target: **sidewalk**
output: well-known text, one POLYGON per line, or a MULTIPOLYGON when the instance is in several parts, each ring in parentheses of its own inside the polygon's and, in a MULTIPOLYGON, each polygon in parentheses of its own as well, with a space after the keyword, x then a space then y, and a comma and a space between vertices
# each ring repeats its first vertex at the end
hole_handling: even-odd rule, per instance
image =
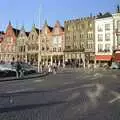
POLYGON ((0 82, 10 81, 21 80, 30 79, 39 77, 43 77, 49 74, 46 72, 42 72, 44 73, 38 73, 27 75, 22 78, 18 78, 18 79, 15 77, 6 77, 0 78, 0 82))

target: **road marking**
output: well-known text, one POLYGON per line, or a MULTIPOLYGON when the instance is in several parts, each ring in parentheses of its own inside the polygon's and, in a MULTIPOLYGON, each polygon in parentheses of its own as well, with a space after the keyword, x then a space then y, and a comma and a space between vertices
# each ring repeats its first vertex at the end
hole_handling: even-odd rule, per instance
POLYGON ((72 88, 68 88, 64 90, 59 91, 61 92, 65 92, 75 90, 80 88, 84 88, 93 87, 97 84, 87 84, 85 85, 84 85, 77 87, 72 88))
POLYGON ((117 75, 113 75, 111 76, 115 79, 117 79, 117 75))
POLYGON ((64 85, 73 84, 76 82, 64 82, 64 85))
POLYGON ((38 79, 32 82, 37 83, 39 83, 45 80, 41 79, 43 80, 38 79))
POLYGON ((85 87, 92 87, 96 85, 97 84, 86 84, 81 86, 84 88, 85 87))
POLYGON ((114 91, 110 92, 116 97, 108 102, 109 103, 114 103, 115 101, 120 100, 120 93, 114 91))
POLYGON ((68 100, 66 101, 70 101, 74 99, 75 99, 80 96, 80 93, 76 92, 78 93, 74 93, 66 99, 68 100))
POLYGON ((25 89, 21 89, 17 90, 4 92, 7 94, 17 93, 21 92, 30 91, 34 90, 36 88, 27 88, 25 89))
POLYGON ((86 93, 93 105, 96 106, 97 104, 97 97, 100 97, 102 94, 104 90, 104 86, 100 84, 96 84, 96 90, 94 92, 88 91, 86 93))

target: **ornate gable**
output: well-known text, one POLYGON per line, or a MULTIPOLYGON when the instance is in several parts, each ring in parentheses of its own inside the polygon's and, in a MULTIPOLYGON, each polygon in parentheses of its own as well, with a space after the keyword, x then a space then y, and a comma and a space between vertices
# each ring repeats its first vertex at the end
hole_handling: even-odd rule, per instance
POLYGON ((53 34, 62 34, 60 33, 64 32, 64 28, 61 26, 59 21, 56 21, 56 23, 53 29, 53 34))
POLYGON ((52 32, 53 28, 54 27, 48 26, 47 21, 45 21, 45 23, 42 29, 42 34, 46 34, 46 35, 52 32))
POLYGON ((28 40, 27 35, 24 28, 24 25, 21 29, 17 39, 17 43, 21 44, 19 43, 24 44, 26 44, 24 43, 28 40))
POLYGON ((29 34, 29 41, 31 42, 38 41, 39 31, 40 30, 36 28, 35 25, 33 25, 32 30, 29 34))

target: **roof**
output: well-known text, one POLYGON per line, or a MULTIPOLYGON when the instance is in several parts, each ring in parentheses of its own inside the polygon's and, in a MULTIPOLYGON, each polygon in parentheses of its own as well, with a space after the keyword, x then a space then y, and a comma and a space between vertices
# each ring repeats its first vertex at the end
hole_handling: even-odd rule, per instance
POLYGON ((13 28, 13 30, 16 36, 18 36, 20 32, 20 30, 15 28, 13 28))
POLYGON ((53 27, 49 26, 48 26, 47 26, 50 30, 51 33, 53 29, 53 27))
POLYGON ((36 31, 39 35, 40 30, 37 28, 35 28, 36 31))
POLYGON ((27 37, 29 36, 30 32, 25 32, 27 37))
POLYGON ((61 26, 61 28, 64 32, 64 27, 61 26))
POLYGON ((0 31, 0 35, 4 35, 4 31, 0 31))
POLYGON ((101 13, 99 13, 96 18, 97 19, 105 18, 110 17, 112 17, 112 14, 108 12, 107 12, 103 14, 101 13))
POLYGON ((0 31, 0 43, 4 40, 4 36, 3 38, 4 32, 2 31, 0 31))

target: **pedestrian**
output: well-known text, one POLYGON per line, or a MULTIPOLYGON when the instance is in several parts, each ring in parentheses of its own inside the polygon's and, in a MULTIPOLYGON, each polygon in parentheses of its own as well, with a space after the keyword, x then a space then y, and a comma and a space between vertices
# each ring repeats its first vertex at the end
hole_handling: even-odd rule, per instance
POLYGON ((21 72, 22 68, 20 63, 21 62, 17 61, 16 66, 16 77, 19 78, 21 77, 21 72))
POLYGON ((51 66, 52 65, 48 64, 48 73, 51 73, 52 71, 51 66))
POLYGON ((23 78, 24 76, 24 71, 23 64, 24 63, 20 62, 21 69, 20 70, 20 78, 23 78))
POLYGON ((57 71, 57 67, 55 63, 54 62, 53 69, 53 74, 56 74, 57 71))

